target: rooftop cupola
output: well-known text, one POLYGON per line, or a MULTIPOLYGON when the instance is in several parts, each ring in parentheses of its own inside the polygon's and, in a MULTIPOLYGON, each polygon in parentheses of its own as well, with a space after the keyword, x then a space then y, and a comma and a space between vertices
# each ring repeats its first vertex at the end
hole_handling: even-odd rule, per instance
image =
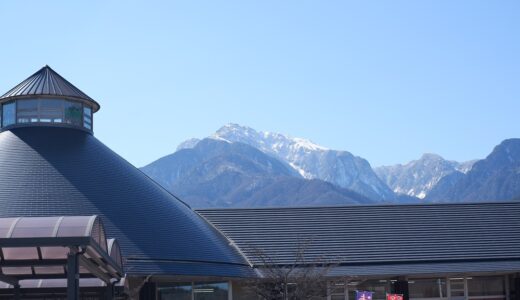
POLYGON ((38 71, 29 77, 0 97, 1 119, 1 131, 17 127, 40 126, 66 127, 79 129, 87 131, 91 133, 93 130, 93 113, 98 111, 100 107, 98 103, 46 65, 38 71))

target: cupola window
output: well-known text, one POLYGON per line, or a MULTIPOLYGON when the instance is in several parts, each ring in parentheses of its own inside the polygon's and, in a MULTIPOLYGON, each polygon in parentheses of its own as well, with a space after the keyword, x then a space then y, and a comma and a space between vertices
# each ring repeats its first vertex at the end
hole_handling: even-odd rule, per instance
POLYGON ((64 124, 76 127, 84 128, 91 132, 92 128, 92 109, 89 105, 76 101, 61 99, 54 99, 41 98, 37 99, 19 99, 2 105, 2 118, 3 120, 2 127, 5 127, 17 124, 39 123, 42 124, 64 124))
POLYGON ((2 116, 2 121, 3 119, 2 125, 3 127, 15 124, 16 118, 16 103, 14 102, 10 102, 3 105, 2 116))
POLYGON ((100 107, 98 103, 58 74, 48 66, 45 66, 38 71, 0 97, 0 131, 9 130, 19 127, 38 126, 46 126, 76 128, 92 133, 93 129, 93 114, 98 111, 100 107))
POLYGON ((67 100, 64 104, 65 123, 78 126, 81 126, 82 122, 81 123, 82 117, 82 107, 80 103, 71 102, 67 100))
POLYGON ((39 114, 41 122, 63 123, 63 100, 53 99, 41 99, 39 102, 39 114))
POLYGON ((91 107, 85 106, 83 108, 83 126, 88 129, 91 130, 92 128, 92 109, 90 108, 91 107))

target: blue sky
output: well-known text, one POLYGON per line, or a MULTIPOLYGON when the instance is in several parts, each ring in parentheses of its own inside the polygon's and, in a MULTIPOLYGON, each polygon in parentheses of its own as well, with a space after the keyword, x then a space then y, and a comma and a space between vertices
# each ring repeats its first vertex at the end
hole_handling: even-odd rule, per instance
POLYGON ((275 131, 306 138, 330 148, 347 150, 368 160, 374 166, 404 162, 417 158, 424 152, 434 152, 454 161, 485 157, 502 139, 520 136, 520 1, 296 1, 22 1, 0 2, 0 28, 2 43, 0 54, 0 90, 6 91, 47 63, 102 105, 95 117, 95 136, 136 166, 142 166, 173 151, 186 138, 207 136, 226 123, 232 122, 250 126, 259 130, 275 131))

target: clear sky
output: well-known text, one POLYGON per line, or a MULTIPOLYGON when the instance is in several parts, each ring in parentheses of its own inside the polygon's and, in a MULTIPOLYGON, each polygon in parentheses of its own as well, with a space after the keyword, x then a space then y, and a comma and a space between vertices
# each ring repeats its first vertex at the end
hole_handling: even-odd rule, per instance
POLYGON ((454 161, 485 157, 502 139, 520 136, 520 1, 303 1, 106 1, 0 1, 0 92, 6 91, 46 64, 50 66, 101 104, 101 110, 95 116, 95 136, 136 166, 142 166, 173 151, 186 138, 207 136, 226 123, 234 122, 262 130, 275 131, 306 138, 330 148, 347 150, 368 160, 374 166, 404 162, 417 158, 424 152, 434 152, 454 161))

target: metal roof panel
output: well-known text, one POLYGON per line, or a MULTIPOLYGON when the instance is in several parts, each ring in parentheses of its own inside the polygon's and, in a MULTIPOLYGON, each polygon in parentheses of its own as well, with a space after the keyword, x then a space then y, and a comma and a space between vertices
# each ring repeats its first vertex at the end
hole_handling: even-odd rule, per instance
POLYGON ((46 65, 35 73, 17 85, 0 97, 0 101, 7 101, 12 98, 36 96, 55 96, 73 98, 82 100, 91 103, 94 108, 94 112, 98 111, 100 106, 96 101, 87 95, 52 69, 46 65))
POLYGON ((238 246, 250 262, 257 266, 262 264, 261 254, 280 265, 290 265, 295 263, 295 253, 304 245, 305 260, 309 262, 318 260, 346 266, 370 266, 374 270, 390 263, 409 264, 424 264, 432 266, 438 263, 455 262, 473 262, 483 260, 502 260, 507 259, 520 260, 520 202, 475 203, 416 205, 379 205, 327 207, 234 209, 207 209, 196 211, 210 222, 238 246))

